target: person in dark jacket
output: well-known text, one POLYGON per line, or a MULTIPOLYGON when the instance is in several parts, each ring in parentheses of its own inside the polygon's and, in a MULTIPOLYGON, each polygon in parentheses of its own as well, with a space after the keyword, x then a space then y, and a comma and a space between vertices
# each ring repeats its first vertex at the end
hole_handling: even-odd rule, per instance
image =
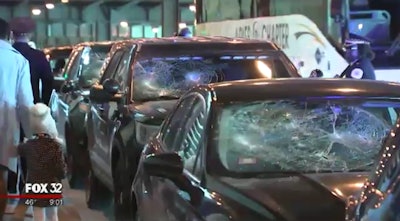
POLYGON ((361 79, 365 79, 376 80, 376 77, 372 61, 374 58, 374 54, 368 42, 355 40, 347 41, 346 48, 346 57, 350 64, 348 68, 344 72, 342 75, 346 78, 361 79))
POLYGON ((179 31, 180 32, 175 35, 178 37, 188 37, 188 38, 192 37, 192 34, 189 28, 185 27, 186 28, 183 28, 179 31))
POLYGON ((322 71, 318 69, 314 69, 311 73, 309 77, 312 78, 321 78, 323 77, 323 73, 322 71))
POLYGON ((53 87, 53 81, 54 79, 49 61, 46 58, 45 54, 41 51, 30 47, 29 43, 32 33, 35 29, 35 22, 31 18, 27 17, 19 17, 10 21, 10 27, 13 33, 13 37, 14 41, 13 47, 17 50, 29 61, 30 67, 32 88, 34 97, 34 103, 38 103, 41 102, 48 105, 51 95, 53 87), (41 81, 42 86, 41 91, 39 85, 41 81))
MULTIPOLYGON (((53 83, 54 79, 50 64, 45 55, 42 51, 34 49, 29 45, 32 34, 36 28, 36 25, 34 20, 28 17, 18 17, 10 20, 10 28, 12 32, 12 37, 14 41, 13 47, 18 51, 29 61, 31 85, 34 99, 34 103, 43 103, 47 105, 49 103, 53 87, 53 83), (41 91, 40 88, 40 81, 41 83, 41 91)), ((27 174, 25 157, 20 156, 20 166, 22 171, 21 176, 25 178, 27 174)), ((21 127, 21 142, 25 134, 21 127)), ((19 190, 21 190, 23 186, 23 182, 20 182, 19 190)), ((13 178, 9 177, 10 181, 13 178)))

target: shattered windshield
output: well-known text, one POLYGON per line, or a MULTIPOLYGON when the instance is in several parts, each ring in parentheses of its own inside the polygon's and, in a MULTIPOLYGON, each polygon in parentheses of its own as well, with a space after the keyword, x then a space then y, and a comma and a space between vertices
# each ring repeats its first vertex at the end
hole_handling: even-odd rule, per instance
POLYGON ((221 109, 219 117, 219 125, 216 146, 221 163, 228 171, 237 172, 287 172, 292 171, 308 173, 321 172, 363 171, 371 169, 381 147, 382 140, 395 122, 399 103, 373 100, 369 101, 345 100, 328 100, 322 99, 304 101, 282 100, 224 105, 221 109))
POLYGON ((157 57, 138 59, 134 66, 134 90, 132 95, 134 99, 140 101, 151 100, 163 97, 179 97, 191 88, 200 84, 206 84, 216 82, 237 80, 263 78, 290 77, 290 73, 281 60, 279 55, 271 53, 271 56, 241 55, 222 55, 204 56, 157 57))

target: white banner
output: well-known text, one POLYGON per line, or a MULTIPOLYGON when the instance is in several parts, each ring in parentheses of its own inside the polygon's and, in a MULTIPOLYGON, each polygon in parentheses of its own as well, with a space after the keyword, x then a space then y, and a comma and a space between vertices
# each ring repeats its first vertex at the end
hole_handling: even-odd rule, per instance
POLYGON ((287 16, 261 17, 252 19, 232 20, 217 22, 204 23, 196 25, 196 35, 203 36, 215 36, 238 37, 265 40, 271 41, 277 44, 298 68, 300 73, 304 77, 308 77, 313 69, 319 69, 324 72, 324 77, 332 77, 343 72, 348 65, 347 61, 343 58, 329 42, 314 23, 309 19, 302 15, 289 15, 287 16), (303 65, 301 68, 301 62, 303 65))

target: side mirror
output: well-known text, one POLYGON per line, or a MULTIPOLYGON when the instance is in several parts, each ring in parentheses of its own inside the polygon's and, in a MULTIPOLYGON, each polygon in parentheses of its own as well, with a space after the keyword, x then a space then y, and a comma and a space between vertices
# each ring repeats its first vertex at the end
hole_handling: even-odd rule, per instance
POLYGON ((183 161, 179 155, 175 153, 163 153, 161 154, 153 154, 146 157, 143 163, 144 169, 149 175, 154 176, 162 177, 171 179, 175 179, 182 176, 183 174, 183 167, 184 169, 183 161))
POLYGON ((151 176, 163 177, 169 179, 174 182, 177 187, 189 194, 191 203, 191 204, 195 206, 199 206, 204 196, 204 192, 198 187, 192 184, 190 180, 185 176, 183 174, 183 170, 184 166, 182 158, 178 154, 174 153, 164 153, 160 154, 154 154, 147 156, 143 163, 144 170, 151 176))
POLYGON ((103 83, 103 87, 104 91, 108 92, 110 94, 114 95, 118 93, 120 88, 120 84, 116 81, 113 79, 106 79, 103 83))
POLYGON ((116 102, 120 102, 124 96, 124 94, 120 93, 119 94, 119 90, 120 86, 118 82, 112 79, 106 79, 103 83, 102 85, 98 84, 93 85, 90 90, 89 95, 89 99, 95 102, 102 103, 113 101, 116 102))
POLYGON ((76 84, 72 81, 68 81, 64 83, 61 87, 60 91, 63 93, 67 93, 71 92, 76 89, 76 84))

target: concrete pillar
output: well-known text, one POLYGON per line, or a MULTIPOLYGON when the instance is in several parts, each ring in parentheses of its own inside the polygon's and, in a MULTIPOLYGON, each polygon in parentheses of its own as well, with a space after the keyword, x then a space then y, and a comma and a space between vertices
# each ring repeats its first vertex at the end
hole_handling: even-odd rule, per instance
POLYGON ((9 21, 13 16, 13 9, 12 7, 0 6, 0 18, 5 19, 3 20, 9 21))
POLYGON ((162 8, 162 36, 165 37, 172 36, 175 34, 174 33, 178 32, 178 28, 179 20, 178 22, 179 16, 179 0, 163 0, 161 10, 162 8))
MULTIPOLYGON (((13 8, 13 14, 15 17, 30 16, 31 16, 31 11, 32 7, 29 5, 27 1, 25 1, 17 5, 13 8)), ((41 16, 36 16, 39 17, 41 16)))
POLYGON ((92 4, 85 7, 82 12, 82 19, 83 19, 85 23, 94 24, 96 25, 96 32, 97 36, 95 37, 98 41, 109 40, 110 40, 111 31, 110 30, 110 15, 109 11, 106 6, 101 6, 102 1, 96 1, 96 2, 92 4))

